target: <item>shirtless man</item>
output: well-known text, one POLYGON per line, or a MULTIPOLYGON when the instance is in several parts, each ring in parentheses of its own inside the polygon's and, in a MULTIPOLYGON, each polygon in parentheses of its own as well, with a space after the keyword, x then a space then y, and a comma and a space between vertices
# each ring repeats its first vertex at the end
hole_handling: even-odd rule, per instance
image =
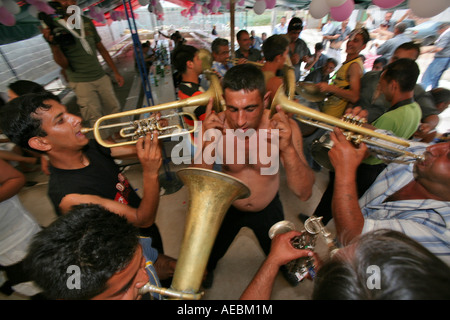
MULTIPOLYGON (((271 150, 271 155, 277 154, 285 169, 287 181, 289 187, 299 199, 306 200, 311 196, 314 179, 314 174, 307 164, 303 155, 301 133, 295 122, 291 119, 278 107, 275 115, 270 119, 270 110, 267 110, 270 92, 266 92, 263 74, 258 67, 248 64, 232 67, 226 74, 223 80, 224 100, 225 98, 227 110, 218 114, 212 112, 212 100, 208 105, 205 119, 202 124, 205 134, 210 129, 220 134, 210 141, 204 139, 202 147, 204 159, 208 149, 220 150, 215 153, 217 159, 224 159, 222 169, 224 173, 234 176, 247 184, 251 191, 250 197, 235 201, 227 213, 220 229, 207 267, 208 273, 203 286, 208 289, 212 284, 214 270, 220 258, 224 255, 241 228, 245 226, 252 229, 266 255, 269 254, 271 241, 267 233, 273 224, 284 219, 282 205, 278 195, 280 177, 278 167, 274 170, 268 170, 271 164, 263 164, 262 158, 255 159, 252 155, 262 147, 263 143, 267 141, 269 145, 265 150, 271 150), (239 147, 238 142, 244 135, 249 138, 239 147), (245 159, 239 158, 242 153, 245 148, 245 159), (230 152, 234 152, 234 157, 229 157, 230 152)), ((211 169, 214 164, 203 161, 202 167, 211 169)))

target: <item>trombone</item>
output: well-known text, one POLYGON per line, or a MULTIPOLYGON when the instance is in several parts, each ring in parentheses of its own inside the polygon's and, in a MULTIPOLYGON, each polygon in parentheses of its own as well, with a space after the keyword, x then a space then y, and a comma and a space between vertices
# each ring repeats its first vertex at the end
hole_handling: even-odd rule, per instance
POLYGON ((208 104, 209 100, 212 98, 214 102, 213 108, 217 112, 225 111, 226 105, 223 96, 220 81, 215 73, 211 70, 212 62, 212 58, 210 52, 205 49, 199 49, 199 57, 202 62, 203 71, 210 83, 210 88, 202 94, 184 99, 153 106, 131 110, 104 116, 98 119, 92 128, 82 128, 80 132, 84 133, 93 132, 95 138, 100 145, 108 148, 121 146, 135 144, 139 138, 144 136, 148 133, 155 131, 161 132, 170 131, 169 133, 158 136, 158 140, 170 137, 192 133, 196 130, 196 124, 191 130, 185 130, 179 125, 175 125, 162 127, 158 122, 162 119, 169 119, 175 116, 187 116, 193 119, 195 124, 197 119, 193 113, 185 112, 178 112, 157 118, 154 115, 143 119, 118 123, 102 124, 106 121, 115 122, 123 117, 134 116, 140 116, 149 113, 155 113, 167 110, 204 105, 208 104), (120 136, 129 140, 115 143, 109 142, 103 139, 101 133, 102 130, 112 129, 113 128, 121 128, 119 132, 120 136))

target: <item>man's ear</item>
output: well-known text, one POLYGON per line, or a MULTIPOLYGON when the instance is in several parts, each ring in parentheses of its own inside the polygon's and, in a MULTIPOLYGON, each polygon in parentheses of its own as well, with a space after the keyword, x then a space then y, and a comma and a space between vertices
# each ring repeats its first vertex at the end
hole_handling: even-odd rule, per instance
POLYGON ((28 143, 31 148, 41 151, 46 152, 50 150, 51 150, 51 145, 50 145, 45 137, 37 137, 37 136, 29 139, 28 143))
POLYGON ((264 109, 270 108, 271 106, 269 105, 271 94, 270 90, 269 92, 268 90, 265 94, 263 99, 264 109))

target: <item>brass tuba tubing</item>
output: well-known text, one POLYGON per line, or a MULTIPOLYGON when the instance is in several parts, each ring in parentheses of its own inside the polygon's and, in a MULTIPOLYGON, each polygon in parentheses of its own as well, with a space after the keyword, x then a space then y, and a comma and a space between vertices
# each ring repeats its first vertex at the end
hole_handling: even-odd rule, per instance
POLYGON ((186 217, 184 233, 173 279, 170 289, 160 288, 148 284, 141 289, 140 293, 155 292, 177 299, 200 299, 203 294, 199 290, 209 257, 218 232, 226 212, 233 202, 238 199, 243 199, 250 196, 250 189, 241 181, 229 175, 216 171, 199 168, 185 168, 178 171, 178 175, 188 189, 189 197, 189 207, 186 217))

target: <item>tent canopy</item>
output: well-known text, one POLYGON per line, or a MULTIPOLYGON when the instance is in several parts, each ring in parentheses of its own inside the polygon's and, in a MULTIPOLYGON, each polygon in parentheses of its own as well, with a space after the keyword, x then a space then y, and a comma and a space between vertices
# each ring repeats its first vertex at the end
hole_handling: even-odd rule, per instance
MULTIPOLYGON (((14 0, 20 7, 20 13, 15 15, 16 23, 12 26, 7 26, 0 24, 0 45, 14 42, 30 38, 40 33, 38 27, 40 23, 36 17, 31 16, 28 12, 30 6, 25 0, 14 0)), ((95 7, 100 7, 104 13, 123 6, 122 0, 78 0, 77 4, 84 12, 95 7)), ((307 9, 312 0, 276 0, 276 4, 275 8, 293 10, 307 9)), ((165 0, 167 1, 186 8, 190 8, 195 3, 205 5, 211 1, 209 0, 179 0, 165 0)), ((355 9, 364 9, 372 5, 372 0, 354 0, 355 5, 355 9)), ((248 10, 252 8, 257 0, 245 0, 245 4, 244 8, 248 10)), ((140 7, 146 0, 130 0, 133 8, 140 7)), ((395 8, 406 8, 409 1, 405 1, 395 8)), ((227 10, 226 6, 222 5, 219 9, 220 13, 227 10)), ((107 12, 106 16, 108 19, 109 15, 107 12)))

